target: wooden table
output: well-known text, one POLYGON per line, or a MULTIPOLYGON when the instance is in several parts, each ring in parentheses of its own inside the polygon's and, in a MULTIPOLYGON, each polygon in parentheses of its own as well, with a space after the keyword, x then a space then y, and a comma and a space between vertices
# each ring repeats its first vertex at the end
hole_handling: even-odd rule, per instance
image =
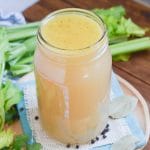
MULTIPOLYGON (((115 5, 122 5, 126 8, 127 12, 127 16, 130 16, 133 20, 136 23, 143 27, 150 27, 150 8, 144 6, 137 3, 132 0, 42 0, 37 3, 26 10, 23 13, 27 21, 31 21, 29 22, 40 20, 45 16, 51 12, 58 9, 72 7, 76 7, 80 8, 91 9, 96 7, 101 8, 108 8, 115 5)), ((129 62, 113 62, 113 67, 114 71, 122 77, 127 80, 139 90, 140 92, 145 98, 149 106, 150 106, 150 51, 143 51, 145 52, 140 52, 133 55, 129 62)), ((150 150, 150 140, 147 146, 144 150, 150 150)))

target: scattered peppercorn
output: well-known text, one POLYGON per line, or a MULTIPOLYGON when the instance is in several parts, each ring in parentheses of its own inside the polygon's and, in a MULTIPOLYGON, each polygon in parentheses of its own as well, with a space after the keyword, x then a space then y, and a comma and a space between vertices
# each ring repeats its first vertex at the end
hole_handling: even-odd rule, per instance
POLYGON ((108 136, 105 135, 103 135, 103 139, 104 139, 108 136))
POLYGON ((101 132, 101 136, 102 135, 106 134, 109 130, 110 129, 106 128, 101 132))
POLYGON ((66 146, 67 148, 71 148, 69 147, 72 145, 68 144, 66 146))
POLYGON ((38 120, 40 118, 37 116, 35 116, 35 120, 38 120))
POLYGON ((99 139, 99 137, 96 137, 97 142, 99 139))
POLYGON ((95 140, 93 138, 91 141, 91 144, 94 144, 95 142, 95 140))
POLYGON ((109 124, 108 125, 107 123, 106 128, 109 128, 109 124))
POLYGON ((116 119, 111 116, 109 116, 110 119, 114 120, 116 119))

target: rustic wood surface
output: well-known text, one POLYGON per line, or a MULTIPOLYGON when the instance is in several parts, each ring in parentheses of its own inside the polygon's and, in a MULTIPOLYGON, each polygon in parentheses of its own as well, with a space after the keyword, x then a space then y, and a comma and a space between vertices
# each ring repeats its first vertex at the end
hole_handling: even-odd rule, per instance
MULTIPOLYGON (((131 17, 133 21, 143 27, 150 27, 150 9, 147 7, 137 3, 132 0, 40 0, 40 1, 26 10, 23 13, 27 21, 31 22, 40 20, 52 11, 63 8, 76 7, 80 8, 91 9, 96 7, 101 8, 108 8, 112 6, 118 5, 122 5, 126 8, 127 12, 127 16, 131 17)), ((136 88, 137 88, 147 101, 147 102, 150 107, 150 51, 144 51, 146 52, 141 52, 134 54, 130 60, 131 61, 125 62, 113 62, 113 67, 114 71, 122 77, 130 82, 136 88)), ((144 150, 150 150, 150 140, 147 145, 144 150)))

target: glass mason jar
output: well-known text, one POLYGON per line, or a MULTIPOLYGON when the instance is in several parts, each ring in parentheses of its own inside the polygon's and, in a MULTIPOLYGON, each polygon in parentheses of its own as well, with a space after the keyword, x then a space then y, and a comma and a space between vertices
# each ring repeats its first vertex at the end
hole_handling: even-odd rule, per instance
POLYGON ((80 143, 85 143, 96 137, 104 128, 107 122, 108 118, 108 114, 110 87, 111 75, 112 63, 111 54, 108 48, 108 41, 105 27, 103 22, 100 18, 90 11, 79 9, 73 8, 68 9, 64 9, 54 12, 50 14, 42 21, 38 34, 37 39, 38 37, 37 47, 34 58, 35 72, 37 87, 38 103, 41 123, 47 134, 51 137, 56 139, 60 141, 60 142, 73 144, 80 143), (97 22, 102 31, 102 34, 97 42, 85 48, 76 50, 62 49, 52 45, 47 42, 42 35, 41 28, 49 21, 57 16, 68 14, 74 14, 88 17, 93 21, 97 22))

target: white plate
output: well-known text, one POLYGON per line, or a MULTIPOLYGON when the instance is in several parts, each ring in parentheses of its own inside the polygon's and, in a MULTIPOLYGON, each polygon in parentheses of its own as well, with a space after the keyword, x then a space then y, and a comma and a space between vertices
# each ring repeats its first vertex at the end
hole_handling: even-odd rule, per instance
POLYGON ((137 100, 139 100, 135 110, 134 109, 134 113, 140 124, 141 128, 142 128, 145 135, 146 142, 148 142, 150 135, 150 117, 149 113, 148 106, 145 100, 141 94, 128 82, 124 79, 119 76, 117 76, 118 79, 122 88, 125 93, 125 94, 129 95, 133 95, 139 99, 137 100))

